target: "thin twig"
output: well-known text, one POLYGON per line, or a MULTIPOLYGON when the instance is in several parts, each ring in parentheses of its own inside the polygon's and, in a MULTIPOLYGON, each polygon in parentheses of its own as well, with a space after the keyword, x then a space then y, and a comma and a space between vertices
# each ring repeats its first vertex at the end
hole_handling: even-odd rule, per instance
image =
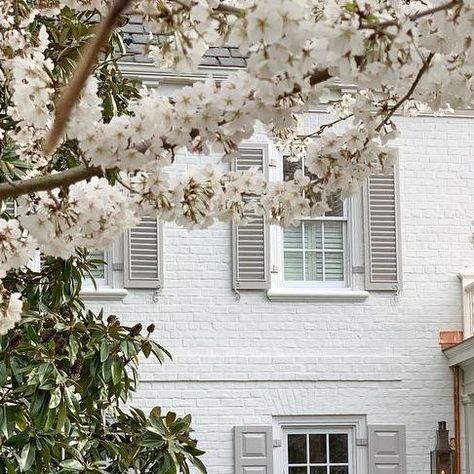
MULTIPOLYGON (((246 10, 241 8, 235 7, 224 3, 220 3, 214 10, 215 12, 222 13, 231 14, 235 15, 240 16, 244 15, 246 10)), ((177 3, 183 7, 188 9, 190 5, 180 0, 172 0, 176 3, 177 3)))
MULTIPOLYGON (((233 15, 241 17, 245 14, 246 10, 244 9, 221 3, 214 10, 213 12, 233 15)), ((150 18, 159 19, 163 18, 163 14, 159 14, 147 13, 146 16, 150 18)), ((179 0, 172 0, 177 4, 189 10, 189 5, 179 0)), ((135 9, 128 12, 131 15, 143 16, 143 12, 135 9)))
POLYGON ((377 126, 376 131, 378 132, 382 127, 395 113, 403 104, 405 102, 408 100, 415 90, 422 77, 427 70, 434 56, 434 53, 430 53, 420 69, 411 86, 407 92, 390 110, 388 114, 381 123, 377 126))
POLYGON ((241 16, 245 14, 246 10, 244 9, 222 3, 214 9, 216 10, 214 11, 221 13, 232 14, 237 16, 241 16))
POLYGON ((137 191, 132 188, 125 183, 123 181, 119 176, 116 176, 115 178, 117 181, 119 183, 126 189, 132 193, 132 194, 136 194, 137 191))
POLYGON ((96 176, 103 176, 103 170, 99 167, 91 167, 79 166, 62 172, 44 176, 36 177, 24 180, 12 181, 0 184, 0 200, 13 199, 31 193, 43 191, 49 191, 59 187, 67 187, 80 181, 96 176))
MULTIPOLYGON (((462 4, 462 0, 453 0, 445 4, 442 4, 432 8, 414 14, 407 17, 410 21, 415 21, 422 18, 436 13, 442 11, 447 10, 454 7, 462 4)), ((370 24, 365 24, 360 27, 363 29, 376 29, 385 28, 391 26, 395 26, 399 25, 399 20, 388 20, 383 22, 370 24)))
POLYGON ((332 122, 324 124, 317 130, 316 131, 302 137, 304 139, 311 138, 315 136, 321 135, 324 131, 325 129, 330 128, 337 124, 350 118, 354 116, 353 115, 352 113, 348 115, 337 119, 332 122))
POLYGON ((47 138, 42 152, 46 155, 51 154, 55 149, 62 136, 72 108, 80 94, 90 74, 93 67, 96 63, 100 52, 109 39, 110 35, 117 23, 117 19, 128 6, 131 0, 117 0, 103 21, 98 25, 96 33, 91 41, 88 42, 82 58, 77 67, 71 80, 62 93, 56 105, 55 118, 52 128, 47 138))

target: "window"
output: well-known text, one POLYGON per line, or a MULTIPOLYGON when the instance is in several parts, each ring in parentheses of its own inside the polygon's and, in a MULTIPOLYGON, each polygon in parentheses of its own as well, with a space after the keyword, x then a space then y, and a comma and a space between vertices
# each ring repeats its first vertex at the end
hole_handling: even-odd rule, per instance
POLYGON ((85 280, 81 295, 85 299, 97 301, 121 301, 128 293, 127 289, 132 288, 153 290, 153 300, 154 302, 163 284, 162 268, 162 244, 161 227, 156 218, 144 216, 137 226, 127 231, 124 235, 117 238, 112 247, 104 251, 93 250, 89 252, 89 260, 96 260, 96 268, 91 271, 95 281, 95 287, 90 279, 85 280))
POLYGON ((286 461, 287 469, 286 474, 353 474, 351 454, 352 450, 349 447, 352 443, 350 431, 337 429, 314 429, 312 430, 296 430, 288 431, 286 435, 287 458, 286 461))
MULTIPOLYGON (((340 287, 346 286, 346 267, 345 263, 347 222, 346 207, 339 195, 333 195, 329 197, 330 210, 320 217, 303 219, 298 226, 285 229, 283 233, 283 270, 285 286, 317 286, 340 287)), ((296 170, 303 169, 305 174, 309 175, 304 163, 304 158, 300 161, 292 161, 285 156, 283 166, 284 180, 292 180, 296 170)))
MULTIPOLYGON (((90 271, 95 281, 96 287, 102 287, 108 285, 108 267, 107 263, 99 263, 102 262, 106 262, 109 258, 109 252, 102 250, 94 250, 89 252, 89 260, 97 261, 95 264, 95 268, 90 271)), ((88 285, 92 285, 92 281, 88 278, 85 283, 88 285)))

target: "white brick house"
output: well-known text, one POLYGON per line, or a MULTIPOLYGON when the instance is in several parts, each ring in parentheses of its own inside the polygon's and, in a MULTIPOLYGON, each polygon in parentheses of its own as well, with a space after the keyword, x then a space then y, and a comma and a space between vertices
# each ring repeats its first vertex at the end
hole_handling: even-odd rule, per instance
MULTIPOLYGON (((284 231, 257 221, 242 230, 220 223, 207 230, 188 231, 173 224, 158 225, 151 219, 122 239, 105 255, 108 265, 98 272, 99 290, 85 289, 84 298, 129 322, 156 323, 156 338, 173 353, 173 361, 162 366, 144 361, 141 367, 141 385, 133 403, 145 408, 159 405, 192 415, 200 447, 207 452, 204 460, 211 474, 430 474, 430 452, 434 447, 438 420, 446 420, 454 437, 453 378, 450 366, 462 366, 465 374, 462 398, 463 472, 474 473, 474 347, 471 339, 442 353, 439 346, 439 331, 464 329, 467 337, 472 335, 472 304, 469 285, 474 282, 474 250, 470 240, 474 210, 474 114, 460 111, 448 117, 398 118, 402 135, 398 141, 399 161, 394 176, 376 177, 354 197, 336 206, 332 215, 303 223, 299 228, 284 231)), ((159 72, 147 63, 124 63, 124 71, 167 93, 206 76, 211 68, 215 77, 225 79, 226 71, 217 56, 208 56, 207 64, 194 75, 178 76, 159 72)), ((235 167, 258 163, 275 181, 292 172, 285 159, 261 132, 242 146, 242 155, 235 167)), ((189 166, 214 162, 216 158, 182 155, 175 165, 182 172, 189 166)), ((327 120, 323 107, 316 106, 305 116, 305 127, 311 129, 327 120)), ((220 55, 232 62, 232 51, 220 55)))

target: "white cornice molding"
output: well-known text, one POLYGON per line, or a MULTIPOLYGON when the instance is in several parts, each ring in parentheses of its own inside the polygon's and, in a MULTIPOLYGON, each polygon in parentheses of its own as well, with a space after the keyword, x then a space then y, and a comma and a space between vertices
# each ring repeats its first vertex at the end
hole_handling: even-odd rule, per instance
MULTIPOLYGON (((190 85, 198 81, 204 81, 212 76, 217 81, 225 81, 231 74, 243 68, 224 68, 212 66, 200 66, 196 72, 192 73, 179 73, 159 70, 154 63, 126 62, 119 62, 120 69, 126 77, 135 78, 143 82, 143 84, 149 87, 155 87, 159 84, 182 85, 190 85)), ((458 109, 449 114, 444 115, 439 118, 474 118, 474 109, 458 109)), ((330 88, 343 94, 355 92, 356 86, 342 84, 336 79, 330 88)), ((326 112, 327 104, 308 105, 307 112, 326 112)), ((434 113, 421 113, 416 117, 435 117, 434 113)), ((397 113, 395 115, 399 116, 401 114, 397 113)))
POLYGON ((121 71, 125 76, 139 79, 148 86, 155 86, 161 83, 181 85, 187 85, 199 81, 203 81, 212 76, 215 80, 220 81, 226 80, 230 74, 238 70, 238 68, 228 68, 208 67, 202 66, 194 73, 179 73, 159 70, 154 63, 120 62, 119 65, 121 71))

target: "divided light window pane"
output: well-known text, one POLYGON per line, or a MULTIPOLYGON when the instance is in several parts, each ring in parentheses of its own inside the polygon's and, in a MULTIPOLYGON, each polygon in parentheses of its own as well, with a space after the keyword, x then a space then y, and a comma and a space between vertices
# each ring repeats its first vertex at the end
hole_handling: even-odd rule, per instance
POLYGON ((321 432, 315 433, 296 433, 287 435, 287 474, 352 474, 351 462, 349 456, 349 438, 348 433, 321 432))
MULTIPOLYGON (((284 277, 286 281, 313 281, 317 282, 332 281, 344 281, 345 273, 344 269, 345 235, 346 220, 344 214, 344 208, 343 201, 339 193, 330 196, 328 200, 331 210, 327 212, 321 217, 302 220, 298 226, 290 228, 284 230, 284 277)), ((297 169, 304 169, 305 173, 313 178, 304 165, 304 160, 294 161, 285 157, 284 162, 284 180, 292 180, 297 169)))
MULTIPOLYGON (((91 273, 96 280, 101 279, 105 279, 105 264, 97 264, 95 269, 91 269, 91 273)), ((102 250, 94 250, 89 253, 89 260, 100 260, 105 261, 105 252, 102 250)))

